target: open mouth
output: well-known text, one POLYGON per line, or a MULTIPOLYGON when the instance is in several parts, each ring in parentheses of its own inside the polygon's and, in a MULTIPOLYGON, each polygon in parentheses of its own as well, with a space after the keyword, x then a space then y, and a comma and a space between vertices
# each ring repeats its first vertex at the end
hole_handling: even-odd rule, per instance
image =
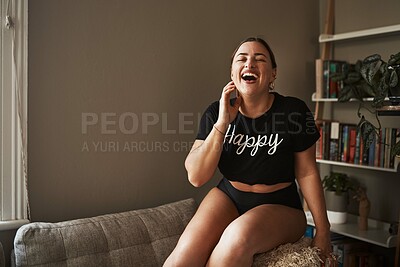
POLYGON ((244 73, 241 78, 246 81, 254 81, 259 77, 256 74, 250 73, 244 73))

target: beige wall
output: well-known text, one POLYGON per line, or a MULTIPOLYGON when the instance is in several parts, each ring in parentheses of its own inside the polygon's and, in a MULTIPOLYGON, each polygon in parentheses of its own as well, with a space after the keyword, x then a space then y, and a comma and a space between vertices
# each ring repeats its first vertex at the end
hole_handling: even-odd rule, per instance
POLYGON ((314 86, 313 61, 318 52, 318 1, 252 1, 248 3, 241 1, 194 1, 176 0, 172 1, 88 0, 82 1, 36 0, 29 2, 29 193, 33 220, 55 221, 146 207, 190 197, 200 200, 217 179, 202 189, 195 189, 187 181, 183 164, 190 142, 194 141, 199 116, 210 102, 219 99, 220 91, 229 80, 229 62, 231 53, 240 40, 251 35, 260 35, 267 38, 275 52, 279 66, 277 88, 280 93, 299 96, 308 102, 314 86), (133 129, 132 119, 138 117, 139 126, 133 134, 124 134, 124 129, 133 129), (99 123, 86 127, 85 118, 99 117, 99 123), (158 123, 145 127, 146 122, 158 119, 158 123), (127 149, 124 145, 132 143, 140 147, 127 149), (119 119, 128 123, 120 128, 119 119), (105 152, 95 151, 98 144, 105 152))

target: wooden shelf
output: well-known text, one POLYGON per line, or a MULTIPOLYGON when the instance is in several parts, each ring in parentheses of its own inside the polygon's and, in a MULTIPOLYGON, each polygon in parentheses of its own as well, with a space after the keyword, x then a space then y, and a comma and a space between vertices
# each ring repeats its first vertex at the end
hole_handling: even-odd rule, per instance
POLYGON ((398 25, 393 25, 389 26, 373 28, 369 29, 350 32, 345 33, 341 33, 332 35, 322 34, 319 37, 319 42, 321 43, 328 42, 351 39, 375 35, 392 33, 400 31, 400 24, 396 24, 398 25))
MULTIPOLYGON (((315 102, 339 102, 338 100, 338 98, 317 98, 316 95, 315 91, 312 95, 312 101, 315 102)), ((368 97, 370 98, 363 98, 363 101, 366 102, 372 102, 374 98, 372 97, 368 97)), ((353 98, 349 100, 351 102, 355 102, 359 101, 358 99, 354 98, 353 98)), ((388 99, 386 96, 385 101, 389 101, 389 97, 388 99)), ((347 101, 343 102, 341 102, 339 103, 344 103, 349 102, 347 101)))
MULTIPOLYGON (((373 244, 387 248, 391 248, 396 246, 397 236, 389 234, 389 230, 390 224, 385 222, 380 221, 371 219, 368 219, 368 231, 362 231, 358 229, 358 216, 347 214, 347 222, 343 224, 331 224, 331 232, 337 233, 342 235, 373 244)), ((312 216, 310 211, 306 211, 307 225, 315 226, 312 216)))
POLYGON ((378 109, 377 110, 379 116, 400 116, 400 105, 396 106, 383 106, 382 108, 378 109))
POLYGON ((396 170, 396 168, 386 168, 371 166, 365 165, 361 165, 343 162, 334 161, 319 159, 315 160, 319 163, 332 165, 349 167, 356 168, 373 170, 378 171, 392 172, 397 173, 395 172, 400 172, 400 168, 398 165, 396 170))

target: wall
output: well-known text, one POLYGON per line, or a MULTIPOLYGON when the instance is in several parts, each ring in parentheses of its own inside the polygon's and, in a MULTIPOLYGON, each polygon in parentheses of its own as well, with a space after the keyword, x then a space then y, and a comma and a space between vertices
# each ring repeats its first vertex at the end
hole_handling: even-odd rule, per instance
MULTIPOLYGON (((391 25, 400 24, 400 18, 397 11, 400 10, 400 2, 396 0, 385 0, 376 5, 374 1, 357 0, 351 1, 339 0, 335 2, 335 33, 341 33, 391 25)), ((399 220, 400 204, 400 196, 398 192, 400 185, 399 173, 394 173, 364 170, 342 167, 334 167, 332 171, 344 172, 356 179, 367 189, 367 194, 371 201, 371 208, 370 217, 390 222, 399 220)), ((348 61, 354 63, 359 59, 363 59, 368 56, 376 53, 381 54, 386 61, 392 53, 394 54, 400 51, 400 34, 398 33, 351 40, 339 41, 334 43, 334 58, 348 61)), ((333 116, 340 121, 348 123, 358 123, 359 120, 356 113, 358 105, 354 103, 337 103, 333 105, 333 116)), ((398 117, 381 117, 382 127, 400 127, 400 122, 398 117)), ((322 29, 325 16, 326 1, 323 1, 321 7, 321 17, 320 24, 322 29)), ((350 207, 350 212, 358 214, 358 204, 352 200, 350 207)))

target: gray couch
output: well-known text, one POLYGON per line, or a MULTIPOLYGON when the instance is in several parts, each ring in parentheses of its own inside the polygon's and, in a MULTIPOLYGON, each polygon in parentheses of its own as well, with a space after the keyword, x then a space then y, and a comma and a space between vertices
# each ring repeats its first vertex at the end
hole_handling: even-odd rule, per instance
MULTIPOLYGON (((39 222, 27 224, 18 229, 14 242, 14 248, 12 259, 12 266, 81 267, 119 267, 132 266, 136 267, 143 266, 148 267, 161 266, 173 249, 185 227, 195 212, 197 206, 193 198, 152 208, 144 209, 56 223, 47 223, 39 222)), ((257 255, 253 266, 288 266, 285 257, 292 261, 301 254, 300 262, 304 262, 304 258, 311 259, 316 253, 309 247, 310 241, 304 238, 294 244, 284 245, 273 251, 257 255)), ((302 264, 298 266, 318 266, 312 264, 306 265, 302 264)))

